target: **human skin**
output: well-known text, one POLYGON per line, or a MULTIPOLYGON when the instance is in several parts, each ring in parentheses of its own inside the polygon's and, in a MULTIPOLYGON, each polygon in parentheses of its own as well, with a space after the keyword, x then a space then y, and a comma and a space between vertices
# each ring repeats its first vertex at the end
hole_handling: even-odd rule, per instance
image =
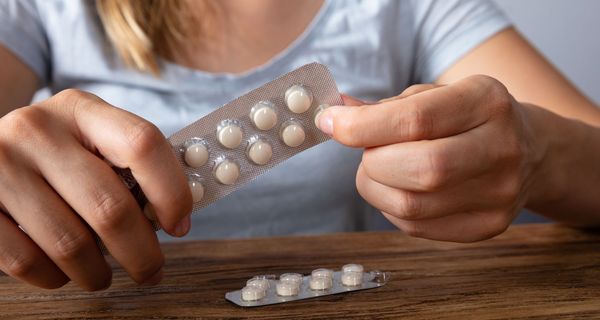
POLYGON ((580 122, 566 119, 534 105, 518 103, 500 82, 487 76, 472 76, 446 86, 416 86, 401 97, 380 103, 366 104, 346 97, 347 106, 327 109, 320 117, 320 128, 342 144, 365 149, 356 177, 357 188, 362 197, 378 208, 392 223, 412 236, 444 241, 469 242, 487 239, 503 232, 510 224, 520 209, 526 206, 558 221, 577 226, 592 226, 600 224, 600 202, 594 195, 600 176, 596 167, 597 153, 593 151, 600 141, 600 129, 580 122))
MULTIPOLYGON (((600 157, 594 147, 598 145, 600 116, 595 106, 571 85, 512 29, 507 29, 475 49, 449 69, 432 85, 411 86, 403 95, 381 103, 376 108, 347 97, 346 103, 357 107, 332 108, 321 116, 322 128, 340 142, 365 149, 364 160, 357 173, 357 187, 363 196, 400 228, 415 236, 454 241, 474 241, 492 236, 505 229, 520 206, 528 206, 555 219, 577 225, 597 225, 599 204, 591 192, 600 179, 595 165, 600 157), (495 53, 500 50, 508 56, 500 59, 495 53)), ((119 167, 130 167, 154 207, 162 227, 173 235, 181 236, 189 231, 191 199, 185 178, 164 138, 153 125, 94 96, 71 89, 32 106, 30 101, 38 86, 38 80, 33 72, 6 49, 0 46, 0 153, 0 208, 6 214, 0 214, 0 269, 11 276, 43 288, 57 288, 72 280, 85 290, 98 290, 110 285, 110 270, 94 243, 88 225, 101 237, 115 258, 136 282, 153 284, 161 280, 163 259, 156 237, 134 201, 101 156, 119 167)), ((175 62, 196 69, 214 72, 243 72, 263 64, 290 44, 308 25, 321 5, 321 0, 304 2, 263 0, 239 2, 226 0, 221 2, 235 26, 222 25, 222 36, 209 48, 195 44, 192 38, 182 49, 175 62), (243 52, 230 64, 232 52, 243 52)))
POLYGON ((357 188, 362 196, 381 211, 396 226, 414 236, 432 239, 465 242, 487 239, 504 231, 522 207, 526 207, 557 221, 574 226, 591 227, 600 225, 600 200, 597 196, 597 187, 600 181, 600 170, 597 165, 600 158, 600 110, 571 84, 513 29, 508 29, 493 37, 464 57, 441 76, 434 85, 419 85, 409 88, 399 96, 369 105, 349 97, 345 103, 359 108, 330 108, 320 116, 321 127, 335 139, 346 145, 365 148, 362 162, 357 173, 357 188), (504 52, 499 59, 495 52, 504 52), (482 73, 488 76, 469 76, 482 73))

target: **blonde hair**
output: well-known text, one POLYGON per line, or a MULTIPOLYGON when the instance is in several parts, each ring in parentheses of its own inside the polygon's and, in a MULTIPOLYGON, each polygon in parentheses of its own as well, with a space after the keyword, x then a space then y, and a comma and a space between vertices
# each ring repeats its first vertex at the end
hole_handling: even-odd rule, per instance
POLYGON ((177 46, 184 42, 186 37, 191 34, 196 35, 201 32, 214 8, 205 0, 195 0, 193 9, 187 0, 96 0, 96 7, 104 28, 109 40, 119 55, 128 66, 143 72, 149 72, 156 75, 160 75, 159 56, 173 61, 177 54, 177 46))

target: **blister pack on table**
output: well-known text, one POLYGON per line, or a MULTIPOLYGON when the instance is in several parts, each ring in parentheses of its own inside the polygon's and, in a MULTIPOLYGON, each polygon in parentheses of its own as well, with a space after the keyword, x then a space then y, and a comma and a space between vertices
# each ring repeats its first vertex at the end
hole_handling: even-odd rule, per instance
POLYGON ((298 273, 284 273, 277 277, 273 275, 260 275, 249 279, 241 290, 229 292, 225 296, 227 300, 241 307, 257 307, 325 296, 375 288, 385 285, 390 278, 390 274, 376 270, 366 272, 361 264, 345 264, 339 271, 325 268, 319 268, 312 271, 310 275, 305 276, 298 273))

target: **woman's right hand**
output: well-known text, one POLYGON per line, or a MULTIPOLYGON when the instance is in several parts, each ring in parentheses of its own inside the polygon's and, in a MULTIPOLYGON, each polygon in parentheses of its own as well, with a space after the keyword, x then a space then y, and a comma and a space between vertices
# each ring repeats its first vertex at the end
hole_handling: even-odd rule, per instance
POLYGON ((110 286, 112 275, 111 269, 97 246, 91 228, 100 237, 112 255, 137 283, 156 284, 161 280, 164 259, 155 233, 130 192, 105 160, 120 168, 130 168, 152 206, 163 229, 174 236, 183 236, 189 231, 192 200, 187 181, 167 140, 154 125, 137 116, 108 104, 94 95, 75 90, 66 90, 47 100, 31 106, 20 108, 0 118, 0 226, 0 270, 13 277, 43 288, 58 288, 71 280, 85 290, 100 290, 110 286))

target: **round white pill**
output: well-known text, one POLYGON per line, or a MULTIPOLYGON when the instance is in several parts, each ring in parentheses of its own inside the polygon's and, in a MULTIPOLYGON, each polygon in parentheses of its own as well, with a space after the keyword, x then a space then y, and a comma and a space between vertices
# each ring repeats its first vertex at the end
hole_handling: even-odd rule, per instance
POLYGON ((291 283, 296 285, 299 286, 301 285, 303 277, 301 274, 297 273, 285 273, 279 276, 279 278, 280 282, 291 283))
POLYGON ((343 266, 342 267, 342 272, 361 272, 361 274, 364 270, 363 266, 359 264, 347 264, 343 266))
POLYGON ((265 165, 271 160, 273 153, 271 145, 267 142, 263 140, 257 140, 249 145, 247 153, 248 158, 254 163, 260 165, 265 165))
POLYGON ((237 147, 241 144, 243 136, 243 131, 239 124, 233 122, 229 122, 219 127, 217 134, 217 139, 225 148, 233 149, 237 147))
POLYGON ((358 286, 362 284, 363 278, 363 272, 343 272, 341 276, 341 281, 344 286, 358 286))
POLYGON ((333 278, 333 270, 324 268, 318 268, 320 269, 316 269, 311 272, 311 277, 316 278, 322 277, 327 278, 333 278))
POLYGON ((304 129, 298 122, 294 121, 287 121, 283 126, 280 134, 281 138, 286 145, 292 147, 297 147, 301 145, 304 141, 306 137, 304 129))
POLYGON ((254 106, 251 110, 250 117, 254 125, 260 130, 266 131, 272 129, 277 123, 277 115, 274 108, 273 104, 269 102, 263 102, 261 101, 254 106))
POLYGON ((246 286, 249 287, 256 287, 264 291, 265 291, 270 287, 269 280, 265 278, 257 277, 253 277, 246 282, 246 286))
POLYGON ((315 290, 326 290, 331 288, 333 284, 333 282, 332 278, 326 277, 313 277, 311 276, 309 283, 309 285, 310 289, 315 290))
POLYGON ((310 108, 312 104, 313 97, 311 92, 304 87, 300 85, 294 85, 286 90, 285 95, 285 100, 286 104, 291 111, 298 114, 306 112, 310 108))
POLYGON ((214 173, 216 180, 222 184, 227 185, 231 185, 235 183, 238 179, 240 174, 240 170, 238 164, 230 160, 226 159, 217 164, 214 173))
POLYGON ((279 296, 293 296, 298 295, 299 291, 299 285, 298 285, 294 283, 287 282, 283 282, 279 281, 276 285, 276 291, 279 296))
POLYGON ((263 290, 257 287, 250 286, 246 286, 241 290, 241 294, 242 300, 247 301, 257 301, 265 297, 267 293, 263 290))
POLYGON ((189 180, 188 183, 190 190, 192 194, 193 202, 195 203, 201 201, 204 195, 204 187, 201 182, 193 180, 189 180))
POLYGON ((207 161, 209 157, 208 149, 204 143, 197 142, 191 144, 185 148, 184 156, 184 160, 187 165, 193 168, 198 168, 204 165, 207 161))

